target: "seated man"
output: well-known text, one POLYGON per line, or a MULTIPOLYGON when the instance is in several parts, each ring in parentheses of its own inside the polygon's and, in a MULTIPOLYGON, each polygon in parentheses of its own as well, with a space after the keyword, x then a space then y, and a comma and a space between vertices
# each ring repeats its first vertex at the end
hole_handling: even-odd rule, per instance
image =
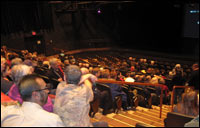
POLYGON ((46 86, 46 84, 43 79, 35 75, 25 75, 19 83, 19 91, 24 102, 23 102, 21 106, 16 105, 6 106, 1 105, 1 126, 4 127, 13 127, 11 126, 18 127, 49 127, 64 127, 64 125, 59 116, 53 113, 48 112, 43 109, 42 106, 47 103, 48 93, 48 89, 44 86, 46 86))
MULTIPOLYGON (((127 110, 128 105, 127 100, 127 94, 123 91, 121 86, 117 84, 109 83, 105 84, 108 85, 110 87, 112 96, 112 100, 114 101, 116 96, 122 96, 122 108, 125 110, 127 110)), ((108 70, 104 70, 100 73, 102 73, 101 76, 102 74, 102 79, 111 80, 116 81, 117 77, 117 75, 116 71, 111 71, 111 72, 108 70)))
MULTIPOLYGON (((89 74, 86 75, 86 77, 83 76, 79 67, 75 65, 71 65, 66 67, 64 71, 65 81, 60 83, 57 88, 56 92, 56 96, 54 106, 54 112, 60 116, 66 127, 91 127, 93 126, 91 122, 90 121, 89 113, 90 107, 90 103, 93 99, 92 84, 87 78, 92 78, 92 80, 94 79, 93 75, 89 74)), ((97 123, 96 126, 98 125, 97 123)))
MULTIPOLYGON (((112 107, 112 104, 108 102, 110 102, 109 98, 110 100, 109 96, 109 92, 105 90, 104 91, 100 91, 97 87, 95 83, 94 82, 92 87, 94 96, 93 102, 94 101, 98 99, 100 100, 100 105, 102 109, 103 107, 103 113, 101 114, 105 115, 110 112, 109 109, 110 108, 112 107)), ((100 70, 99 68, 95 68, 90 72, 98 78, 100 75, 100 70)), ((86 68, 81 68, 82 74, 83 75, 89 74, 89 70, 86 68)))

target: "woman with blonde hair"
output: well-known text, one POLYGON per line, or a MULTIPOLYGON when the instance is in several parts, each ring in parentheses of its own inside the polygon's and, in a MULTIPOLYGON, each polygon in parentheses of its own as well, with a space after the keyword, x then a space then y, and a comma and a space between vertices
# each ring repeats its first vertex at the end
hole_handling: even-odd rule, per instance
POLYGON ((191 116, 195 116, 199 115, 199 111, 198 100, 197 92, 195 91, 191 91, 189 92, 183 93, 182 96, 182 101, 175 106, 173 110, 173 112, 175 112, 191 116))

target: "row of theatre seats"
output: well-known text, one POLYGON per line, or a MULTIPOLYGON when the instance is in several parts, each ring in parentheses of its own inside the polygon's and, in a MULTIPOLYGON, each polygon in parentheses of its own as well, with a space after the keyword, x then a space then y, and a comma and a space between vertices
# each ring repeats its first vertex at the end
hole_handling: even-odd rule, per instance
MULTIPOLYGON (((151 108, 152 102, 152 97, 151 93, 155 93, 156 89, 154 88, 149 87, 145 88, 139 86, 133 85, 128 85, 124 84, 122 87, 122 89, 127 95, 127 102, 129 107, 134 107, 135 109, 138 105, 147 108, 151 108), (134 97, 133 90, 137 90, 139 96, 137 96, 137 98, 134 97), (148 91, 146 90, 147 88, 152 91, 148 91), (141 98, 142 96, 144 98, 141 98), (139 97, 140 95, 141 97, 139 97)), ((123 96, 119 95, 115 97, 114 98, 114 102, 112 99, 111 90, 109 86, 105 84, 97 82, 95 86, 101 91, 107 91, 109 94, 109 100, 111 104, 112 102, 112 108, 114 111, 112 112, 118 113, 119 110, 121 110, 122 104, 122 97, 123 96)), ((98 111, 99 106, 100 102, 98 98, 97 99, 93 99, 95 100, 91 102, 91 109, 90 113, 91 117, 94 117, 95 113, 99 112, 98 111)), ((157 97, 156 102, 157 102, 156 105, 159 104, 160 100, 159 97, 157 97)))
MULTIPOLYGON (((173 112, 170 112, 171 109, 169 109, 169 111, 165 114, 167 115, 164 119, 164 125, 162 126, 169 127, 183 127, 185 124, 193 119, 194 119, 194 117, 181 114, 173 112)), ((122 102, 122 97, 120 96, 117 97, 116 96, 114 101, 113 102, 111 97, 110 99, 110 102, 114 103, 113 104, 114 113, 117 114, 118 114, 119 110, 121 110, 122 102)), ((95 113, 99 112, 98 111, 99 105, 99 100, 97 100, 92 102, 91 103, 90 117, 93 118, 94 118, 95 113)), ((106 90, 108 91, 110 96, 111 96, 111 92, 110 88, 106 84, 98 83, 96 85, 99 90, 104 91, 102 90, 106 90)), ((143 90, 137 86, 130 86, 126 85, 121 87, 123 87, 123 90, 128 91, 128 87, 130 88, 139 90, 140 94, 143 95, 142 93, 145 93, 144 90, 143 90)), ((141 119, 141 122, 137 123, 136 123, 135 127, 152 127, 152 125, 145 123, 141 123, 142 121, 141 119)), ((135 100, 134 104, 136 108, 139 104, 139 101, 137 100, 135 100)), ((155 89, 150 87, 148 87, 153 93, 155 90, 155 89)), ((153 109, 149 107, 148 110, 153 109)), ((151 103, 146 103, 149 104, 151 105, 151 103)), ((129 96, 128 100, 130 98, 129 96)))
MULTIPOLYGON (((137 105, 148 108, 151 108, 151 105, 159 105, 159 97, 152 99, 152 95, 150 94, 154 93, 155 94, 157 90, 155 88, 148 86, 144 88, 143 86, 129 85, 123 84, 122 88, 123 90, 127 95, 127 101, 129 106, 134 105, 135 107, 139 106, 137 105), (145 97, 148 100, 146 100, 142 103, 137 99, 136 101, 135 99, 133 104, 131 100, 132 99, 132 95, 130 95, 134 89, 137 90, 138 94, 145 97), (152 102, 153 100, 153 104, 152 102)), ((172 112, 168 112, 167 115, 167 116, 164 120, 164 126, 167 127, 183 127, 185 123, 186 123, 192 120, 195 117, 192 117, 176 113, 172 112)), ((105 84, 101 83, 96 83, 96 87, 101 91, 105 91, 106 90, 109 94, 109 99, 112 104, 112 109, 114 110, 113 112, 117 114, 121 109, 122 105, 122 96, 120 96, 120 95, 114 98, 115 100, 113 101, 112 99, 111 90, 109 86, 105 84)), ((90 113, 90 117, 93 118, 98 111, 100 106, 100 102, 98 98, 96 99, 90 103, 91 107, 90 113)), ((37 68, 36 71, 36 73, 42 77, 45 81, 45 82, 50 83, 50 81, 48 77, 45 74, 47 70, 48 69, 42 68, 37 68)), ((152 126, 144 123, 136 123, 135 127, 149 127, 152 126)), ((60 82, 53 78, 52 89, 56 89, 57 85, 60 82)), ((162 101, 170 102, 167 100, 171 99, 164 96, 163 98, 164 100, 162 101)), ((55 95, 50 95, 50 96, 53 100, 55 97, 55 95)))

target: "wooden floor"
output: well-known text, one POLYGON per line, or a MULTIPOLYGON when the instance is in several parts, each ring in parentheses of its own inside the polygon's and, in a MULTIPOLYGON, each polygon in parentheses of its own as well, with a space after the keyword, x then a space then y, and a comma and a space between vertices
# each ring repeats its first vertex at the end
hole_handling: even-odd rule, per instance
POLYGON ((160 107, 156 106, 152 106, 152 109, 149 109, 138 106, 136 109, 136 111, 131 110, 127 111, 120 111, 118 114, 112 113, 105 116, 100 113, 96 113, 95 117, 93 118, 91 118, 91 122, 102 121, 104 121, 108 123, 109 125, 109 127, 135 127, 136 125, 136 123, 142 123, 150 125, 148 126, 157 127, 164 127, 164 119, 166 118, 167 114, 170 110, 170 106, 166 105, 163 105, 162 109, 162 111, 163 109, 161 118, 159 118, 160 111, 160 107))

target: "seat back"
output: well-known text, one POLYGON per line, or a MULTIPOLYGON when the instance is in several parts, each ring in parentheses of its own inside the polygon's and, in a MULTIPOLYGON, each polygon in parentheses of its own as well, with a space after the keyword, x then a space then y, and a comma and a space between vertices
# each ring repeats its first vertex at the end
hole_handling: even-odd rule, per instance
POLYGON ((122 104, 122 96, 117 96, 113 99, 115 99, 113 102, 112 97, 111 90, 109 86, 105 84, 100 83, 96 83, 96 87, 101 91, 106 91, 104 90, 108 91, 109 95, 109 100, 111 104, 112 102, 112 107, 115 111, 117 108, 117 112, 116 110, 117 113, 119 109, 120 111, 122 104))
POLYGON ((122 104, 122 96, 116 96, 114 102, 114 110, 116 114, 117 112, 118 114, 119 110, 121 110, 122 104))
POLYGON ((95 115, 98 111, 99 106, 100 102, 99 98, 94 99, 91 103, 90 101, 90 111, 89 115, 92 117, 96 116, 95 115))
POLYGON ((192 120, 193 119, 195 118, 193 116, 189 116, 174 112, 168 112, 167 116, 168 117, 164 119, 165 128, 166 127, 184 127, 185 123, 186 123, 192 120))

